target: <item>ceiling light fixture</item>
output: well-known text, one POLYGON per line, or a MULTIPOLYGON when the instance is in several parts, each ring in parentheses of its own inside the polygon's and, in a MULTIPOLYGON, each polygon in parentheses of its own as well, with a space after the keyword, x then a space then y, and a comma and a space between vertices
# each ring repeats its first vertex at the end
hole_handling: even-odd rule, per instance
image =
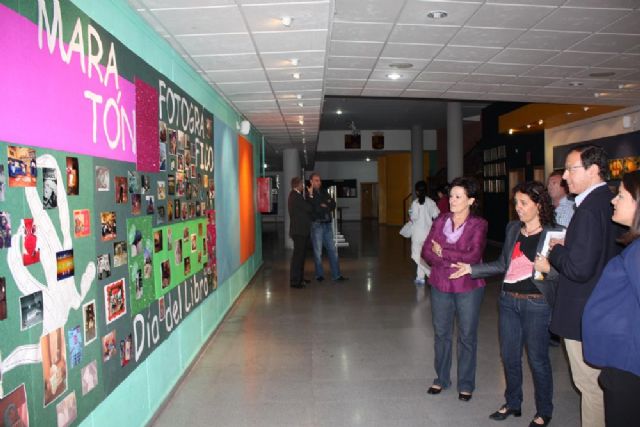
POLYGON ((565 113, 567 114, 565 115, 569 116, 573 114, 573 113, 569 111, 565 113))
POLYGON ((590 77, 610 77, 615 75, 617 73, 613 72, 594 72, 589 74, 590 77))
POLYGON ((408 69, 413 67, 413 64, 404 62, 406 63, 393 63, 389 64, 390 69, 391 68, 402 69, 408 69))
POLYGON ((398 73, 389 73, 391 74, 387 74, 387 78, 388 78, 392 80, 397 80, 401 78, 402 76, 398 73))
POLYGON ((370 162, 371 160, 368 156, 365 160, 366 162, 370 162))
POLYGON ((570 83, 569 81, 569 86, 574 87, 579 87, 584 85, 584 83, 579 81, 571 81, 570 83))
POLYGON ((264 169, 267 169, 268 168, 268 164, 266 163, 264 163, 263 166, 264 169))
POLYGON ((443 10, 432 10, 427 13, 428 18, 436 20, 445 18, 448 16, 448 12, 443 10))
POLYGON ((296 97, 298 99, 302 99, 303 95, 302 97, 302 94, 297 94, 296 97))
POLYGON ((336 112, 337 115, 342 115, 343 113, 344 112, 340 109, 339 108, 336 112))
POLYGON ((514 129, 509 129, 508 134, 511 135, 514 133, 514 129))
POLYGON ((527 124, 526 126, 528 130, 529 129, 531 128, 531 124, 527 124))
POLYGON ((301 76, 299 72, 296 72, 292 74, 293 78, 296 79, 300 79, 301 76))
POLYGON ((298 121, 298 122, 300 125, 304 125, 304 119, 302 118, 301 117, 298 121))
POLYGON ((299 59, 297 58, 292 58, 290 61, 290 63, 294 66, 298 66, 299 64, 299 59))
POLYGON ((590 107, 588 106, 584 106, 583 109, 585 112, 589 111, 590 107))
POLYGON ((303 107, 304 105, 304 103, 303 102, 299 102, 296 104, 300 107, 303 107))
POLYGON ((545 120, 541 119, 538 121, 538 125, 543 125, 544 121, 545 120))
POLYGON ((290 27, 292 23, 293 19, 291 16, 283 16, 281 19, 281 21, 282 25, 286 27, 290 27))

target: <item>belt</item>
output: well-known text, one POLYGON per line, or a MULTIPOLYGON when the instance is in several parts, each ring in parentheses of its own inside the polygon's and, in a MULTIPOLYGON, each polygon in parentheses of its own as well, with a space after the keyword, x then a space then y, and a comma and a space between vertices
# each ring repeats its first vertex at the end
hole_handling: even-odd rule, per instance
POLYGON ((519 299, 523 299, 527 300, 532 299, 543 299, 545 295, 535 293, 533 294, 528 294, 515 292, 511 292, 505 291, 506 294, 514 298, 519 299))

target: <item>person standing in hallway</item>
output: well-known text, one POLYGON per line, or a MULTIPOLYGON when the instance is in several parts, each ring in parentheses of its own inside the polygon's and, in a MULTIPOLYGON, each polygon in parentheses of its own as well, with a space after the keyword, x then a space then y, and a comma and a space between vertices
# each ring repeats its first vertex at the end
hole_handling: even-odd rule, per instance
POLYGON ((547 190, 552 200, 555 211, 555 220, 557 224, 567 228, 574 213, 575 207, 574 202, 568 199, 568 185, 562 176, 565 171, 555 170, 549 176, 547 182, 547 190))
POLYGON ((336 209, 336 204, 335 200, 331 198, 326 189, 323 188, 320 176, 317 172, 313 172, 310 177, 311 188, 309 192, 309 197, 313 208, 312 215, 313 221, 311 227, 311 237, 314 254, 315 272, 315 277, 318 282, 324 280, 324 271, 322 263, 322 249, 325 248, 329 260, 331 271, 333 281, 344 281, 348 279, 341 274, 338 259, 334 238, 332 226, 332 212, 336 209))
POLYGON ((304 265, 306 254, 306 249, 309 239, 311 227, 311 222, 312 206, 303 195, 304 189, 303 180, 299 177, 293 177, 291 181, 291 190, 288 197, 288 209, 290 220, 290 226, 289 235, 293 241, 294 248, 290 264, 290 286, 294 288, 304 288, 307 281, 304 278, 304 265))
POLYGON ((638 404, 640 400, 640 331, 638 327, 640 319, 640 171, 625 173, 617 194, 612 201, 614 208, 613 221, 629 228, 619 241, 627 246, 622 253, 609 261, 584 310, 582 327, 584 356, 586 361, 603 368, 598 380, 604 391, 605 420, 607 427, 630 427, 638 425, 638 404))
POLYGON ((605 179, 608 168, 608 160, 605 151, 600 147, 592 145, 581 145, 572 149, 566 157, 563 178, 567 181, 570 192, 577 195, 575 199, 576 209, 567 230, 565 239, 561 241, 551 241, 552 248, 548 258, 540 256, 536 258, 535 269, 548 274, 552 265, 560 274, 556 299, 552 315, 551 332, 563 337, 570 365, 573 382, 581 393, 581 415, 583 427, 601 427, 605 425, 603 395, 602 390, 598 384, 599 370, 586 363, 583 356, 581 325, 584 308, 608 261, 620 252, 616 240, 619 231, 611 220, 612 212, 611 201, 613 194, 606 184, 605 179))
POLYGON ((552 418, 553 408, 553 379, 551 362, 549 356, 549 335, 548 331, 556 290, 558 273, 554 270, 540 281, 535 278, 534 263, 536 254, 541 252, 547 231, 562 231, 562 227, 556 226, 554 208, 543 183, 534 181, 518 184, 513 190, 514 203, 519 220, 510 222, 506 227, 505 240, 500 257, 496 261, 472 265, 465 263, 456 263, 458 270, 449 277, 455 279, 468 274, 475 278, 504 274, 499 301, 499 323, 500 351, 506 379, 505 402, 500 409, 490 415, 492 420, 503 421, 511 415, 520 417, 523 397, 522 358, 523 347, 526 347, 529 363, 532 373, 535 392, 536 413, 529 427, 547 426, 552 418))
POLYGON ((455 279, 448 278, 456 269, 451 265, 459 262, 474 264, 480 263, 486 245, 487 221, 472 213, 477 207, 478 186, 474 179, 461 177, 452 180, 449 200, 450 212, 440 215, 434 222, 422 250, 422 258, 432 267, 430 276, 432 317, 434 330, 435 364, 436 377, 428 391, 429 394, 438 394, 451 385, 450 373, 452 358, 452 338, 455 319, 458 325, 457 354, 458 398, 463 401, 469 401, 475 388, 478 319, 485 286, 484 280, 466 276, 455 279))
POLYGON ((418 181, 415 185, 415 193, 417 197, 412 203, 410 210, 410 219, 412 223, 411 232, 411 257, 417 265, 417 269, 415 283, 417 285, 425 285, 425 277, 429 277, 430 269, 421 256, 422 248, 433 223, 433 220, 437 218, 440 212, 435 202, 426 195, 427 191, 427 185, 425 181, 418 181))
POLYGON ((438 199, 437 206, 441 214, 442 213, 449 212, 449 185, 445 184, 437 189, 436 193, 438 199))

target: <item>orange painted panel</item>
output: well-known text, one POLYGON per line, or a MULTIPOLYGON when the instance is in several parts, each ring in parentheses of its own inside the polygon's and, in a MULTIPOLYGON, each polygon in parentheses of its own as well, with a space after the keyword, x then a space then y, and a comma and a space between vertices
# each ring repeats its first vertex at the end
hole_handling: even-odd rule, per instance
POLYGON ((244 263, 255 251, 255 215, 254 192, 254 178, 253 145, 243 137, 239 136, 238 143, 238 159, 239 163, 238 168, 239 197, 240 241, 240 264, 244 263))

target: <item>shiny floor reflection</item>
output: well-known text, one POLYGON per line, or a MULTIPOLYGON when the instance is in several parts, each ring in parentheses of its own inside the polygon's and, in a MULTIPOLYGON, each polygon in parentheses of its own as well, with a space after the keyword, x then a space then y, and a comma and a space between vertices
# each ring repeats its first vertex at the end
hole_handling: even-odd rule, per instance
MULTIPOLYGON (((415 266, 409 258, 409 242, 398 235, 398 227, 379 226, 372 222, 344 224, 343 231, 351 247, 339 250, 342 272, 351 279, 345 283, 313 282, 303 290, 288 287, 288 261, 290 254, 282 249, 284 235, 275 224, 264 224, 264 265, 222 324, 206 350, 156 420, 155 426, 195 425, 232 426, 527 426, 535 413, 531 376, 525 361, 523 417, 499 422, 489 420, 487 416, 503 403, 504 380, 499 355, 497 329, 497 282, 489 283, 482 309, 479 337, 477 387, 472 401, 459 402, 454 388, 435 396, 426 395, 433 378, 433 332, 430 317, 429 289, 413 285, 415 266)), ((566 360, 561 348, 551 348, 554 373, 555 410, 552 426, 579 426, 579 399, 571 384, 566 360)), ((306 264, 307 278, 313 278, 313 263, 309 256, 306 264)), ((498 252, 490 248, 486 257, 491 260, 498 252)), ((455 384, 455 364, 451 374, 455 384)))

